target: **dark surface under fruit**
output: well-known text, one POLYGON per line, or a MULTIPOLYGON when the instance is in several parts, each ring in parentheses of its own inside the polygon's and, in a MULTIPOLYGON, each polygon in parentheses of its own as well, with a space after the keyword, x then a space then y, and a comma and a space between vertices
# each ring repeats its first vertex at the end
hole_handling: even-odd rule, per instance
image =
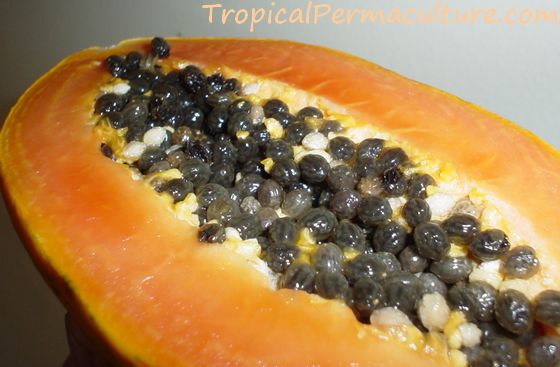
MULTIPOLYGON (((176 204, 194 191, 198 199, 199 239, 207 243, 220 243, 226 240, 225 227, 235 228, 242 239, 256 238, 261 247, 262 258, 279 277, 278 286, 317 294, 324 298, 341 300, 351 307, 359 321, 369 323, 371 313, 383 307, 394 307, 405 313, 422 331, 426 329, 419 321, 417 306, 423 295, 436 292, 444 295, 450 307, 463 313, 482 330, 481 345, 463 349, 471 366, 518 366, 519 349, 524 349, 530 367, 556 366, 560 357, 560 338, 542 335, 543 325, 557 327, 560 323, 560 292, 547 290, 531 302, 523 293, 513 290, 499 291, 486 282, 469 281, 469 275, 480 261, 503 259, 502 273, 507 278, 529 278, 539 271, 539 260, 530 245, 511 249, 507 234, 498 229, 481 230, 481 222, 470 214, 454 214, 442 221, 434 221, 427 200, 429 186, 438 185, 428 174, 407 174, 407 168, 414 166, 406 152, 399 147, 386 147, 382 139, 370 138, 357 143, 341 135, 345 128, 314 105, 292 112, 286 103, 277 98, 266 100, 262 106, 255 105, 241 94, 241 81, 226 78, 219 73, 208 75, 193 65, 164 74, 157 62, 173 52, 163 38, 154 38, 150 56, 134 52, 108 57, 106 67, 112 75, 128 81, 131 90, 123 95, 108 93, 100 95, 94 103, 94 111, 116 129, 126 129, 126 142, 142 141, 146 132, 153 127, 167 127, 167 134, 159 145, 149 147, 130 166, 147 175, 177 167, 182 178, 152 181, 155 190, 169 195, 176 204), (330 138, 326 151, 337 163, 331 165, 323 156, 310 154, 295 162, 293 146, 315 130, 330 138), (307 261, 297 241, 306 229, 316 243, 307 261), (264 124, 264 118, 276 119, 284 129, 283 139, 272 139, 264 124), (402 213, 404 223, 396 219, 388 197, 406 197, 402 213), (449 252, 453 241, 469 251, 467 256, 451 257, 449 252), (271 158, 274 164, 268 171, 260 161, 271 158)), ((116 158, 110 146, 103 144, 100 151, 111 160, 116 158)))

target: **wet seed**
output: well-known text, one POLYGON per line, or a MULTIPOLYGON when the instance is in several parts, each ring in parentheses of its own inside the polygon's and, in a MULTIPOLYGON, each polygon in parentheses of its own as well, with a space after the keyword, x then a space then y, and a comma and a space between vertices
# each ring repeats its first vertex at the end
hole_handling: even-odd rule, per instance
POLYGON ((327 177, 330 171, 330 166, 326 159, 322 156, 313 154, 310 154, 303 157, 299 163, 299 167, 301 174, 302 180, 308 183, 313 184, 317 184, 323 182, 327 177))
POLYGON ((256 216, 254 215, 242 213, 238 216, 230 220, 229 226, 235 228, 239 233, 241 238, 244 240, 252 238, 256 238, 261 232, 261 227, 256 216))
POLYGON ((505 254, 510 249, 510 244, 507 235, 502 231, 498 229, 490 229, 481 232, 475 236, 469 247, 472 254, 477 258, 484 261, 494 260, 505 254))
POLYGON ((533 341, 530 345, 527 351, 527 359, 531 367, 557 367, 560 363, 560 337, 556 336, 541 336, 533 341))
POLYGON ((528 279, 537 273, 540 267, 539 261, 533 248, 529 246, 517 246, 507 253, 503 260, 502 270, 505 276, 512 278, 528 279))
POLYGON ((344 259, 343 254, 339 247, 332 243, 324 243, 326 244, 321 244, 311 258, 311 263, 316 270, 320 272, 323 271, 340 272, 342 269, 342 264, 344 259))
POLYGON ((555 290, 545 290, 537 295, 534 301, 535 305, 535 318, 542 323, 551 326, 556 327, 560 326, 560 292, 555 290))
POLYGON ((341 220, 336 227, 333 235, 330 239, 342 249, 351 248, 361 252, 364 251, 366 244, 366 240, 365 235, 363 231, 360 227, 348 220, 341 220))
POLYGON ((283 246, 275 245, 271 244, 268 248, 266 254, 266 260, 269 267, 274 271, 280 273, 284 272, 295 260, 299 253, 299 249, 293 245, 283 246))
POLYGON ((443 221, 442 226, 447 233, 451 237, 455 237, 467 240, 471 238, 477 234, 480 230, 480 225, 477 219, 471 215, 465 214, 455 214, 443 221))
POLYGON ((214 243, 220 243, 224 242, 226 237, 225 232, 223 226, 217 223, 207 223, 199 228, 199 239, 201 242, 214 243))
POLYGON ((331 155, 334 159, 341 160, 347 162, 353 158, 356 151, 355 145, 352 140, 346 137, 340 136, 330 139, 329 146, 329 151, 331 155))
POLYGON ((533 316, 529 299, 522 293, 516 290, 510 289, 499 292, 497 296, 495 306, 496 319, 500 325, 509 331, 517 335, 522 334, 531 330, 533 326, 533 316))
POLYGON ((358 193, 354 190, 347 189, 347 190, 338 191, 330 200, 330 204, 329 206, 332 212, 340 219, 352 219, 357 214, 357 210, 359 206, 360 202, 360 197, 358 193))
POLYGON ((362 223, 368 226, 373 226, 381 224, 391 218, 392 214, 392 209, 388 201, 384 197, 372 195, 367 197, 363 198, 358 208, 358 216, 362 223))
POLYGON ((384 306, 385 298, 385 292, 383 288, 379 283, 367 278, 362 278, 355 283, 352 289, 351 306, 359 320, 363 322, 369 322, 369 317, 374 310, 384 306))
POLYGON ((298 221, 298 224, 302 227, 308 228, 311 233, 315 238, 315 239, 320 241, 326 239, 330 236, 337 224, 336 216, 330 211, 324 208, 312 208, 305 213, 298 221))
POLYGON ((297 227, 295 222, 291 219, 287 217, 279 218, 273 222, 269 229, 269 237, 272 243, 276 245, 286 246, 293 245, 296 239, 297 233, 297 227))
POLYGON ((403 270, 408 271, 412 273, 419 273, 423 271, 427 268, 428 264, 428 260, 419 254, 415 247, 411 246, 407 246, 400 252, 399 257, 403 270))
POLYGON ((407 201, 402 209, 402 214, 409 226, 414 227, 422 223, 430 221, 431 217, 431 210, 428 204, 424 199, 415 198, 407 201))
POLYGON ((324 298, 329 299, 339 299, 344 300, 348 297, 349 287, 348 282, 344 276, 344 275, 339 272, 324 271, 318 273, 315 279, 315 290, 317 294, 324 298))
POLYGON ((192 183, 186 180, 182 179, 173 179, 166 182, 161 188, 163 192, 170 194, 173 199, 174 203, 184 200, 188 193, 193 192, 193 187, 192 183))
POLYGON ((294 190, 287 193, 284 200, 282 204, 282 211, 287 215, 294 218, 299 218, 312 207, 312 198, 310 193, 304 190, 294 190))
POLYGON ((342 164, 331 168, 331 169, 327 176, 326 181, 328 185, 334 192, 344 190, 349 190, 353 189, 357 183, 357 176, 354 170, 350 167, 344 164, 342 164))
POLYGON ((208 183, 201 186, 196 187, 196 191, 197 199, 199 207, 206 208, 213 202, 219 199, 224 199, 228 197, 229 193, 227 189, 220 185, 212 183, 208 183))
POLYGON ((414 241, 420 254, 428 259, 437 260, 443 259, 450 249, 450 244, 446 234, 442 228, 438 224, 431 222, 427 222, 419 225, 414 229, 414 241))
POLYGON ((263 207, 279 208, 284 198, 284 191, 280 185, 275 181, 271 179, 265 181, 261 186, 258 191, 258 199, 263 207))
POLYGON ((402 226, 396 222, 389 221, 378 226, 375 231, 373 238, 373 247, 376 251, 387 252, 397 254, 405 247, 406 236, 406 232, 403 226, 402 226))
POLYGON ((465 257, 450 257, 437 261, 433 262, 430 267, 430 271, 440 278, 444 282, 448 284, 454 284, 460 281, 466 280, 473 269, 472 261, 465 257))
POLYGON ((240 209, 238 204, 234 201, 228 198, 219 198, 210 203, 206 212, 206 216, 208 221, 215 220, 224 225, 227 226, 232 219, 240 214, 240 209))
POLYGON ((297 290, 301 290, 309 293, 313 293, 316 272, 310 265, 306 264, 291 264, 286 270, 280 281, 280 288, 287 288, 297 290))
POLYGON ((466 284, 461 282, 452 287, 448 293, 448 299, 451 305, 457 309, 465 313, 469 319, 487 322, 494 320, 494 313, 496 298, 496 290, 488 283, 480 281, 474 281, 466 284))

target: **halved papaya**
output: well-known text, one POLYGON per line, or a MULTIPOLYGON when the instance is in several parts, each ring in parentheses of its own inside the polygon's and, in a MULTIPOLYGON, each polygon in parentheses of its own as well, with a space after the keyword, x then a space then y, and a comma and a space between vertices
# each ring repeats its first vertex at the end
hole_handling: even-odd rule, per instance
MULTIPOLYGON (((70 56, 35 83, 19 100, 3 126, 0 137, 0 166, 3 188, 22 238, 39 269, 69 310, 78 315, 123 363, 140 366, 344 366, 441 366, 461 363, 436 342, 360 323, 343 303, 288 289, 272 290, 264 276, 246 263, 244 258, 215 246, 200 245, 195 227, 177 219, 167 204, 142 182, 132 180, 127 166, 115 164, 100 153, 100 136, 92 133, 93 104, 101 88, 113 78, 106 72, 105 61, 108 56, 133 51, 150 52, 149 39, 129 40, 109 49, 92 48, 70 56)), ((557 274, 560 258, 555 241, 560 237, 557 215, 560 186, 560 155, 539 139, 507 121, 459 99, 410 80, 365 61, 335 51, 284 41, 199 39, 169 39, 172 52, 165 65, 177 65, 185 60, 205 68, 222 68, 258 79, 274 80, 319 97, 365 124, 372 124, 404 143, 439 158, 492 197, 503 217, 538 253, 542 268, 529 282, 541 288, 560 289, 560 279, 557 274)))

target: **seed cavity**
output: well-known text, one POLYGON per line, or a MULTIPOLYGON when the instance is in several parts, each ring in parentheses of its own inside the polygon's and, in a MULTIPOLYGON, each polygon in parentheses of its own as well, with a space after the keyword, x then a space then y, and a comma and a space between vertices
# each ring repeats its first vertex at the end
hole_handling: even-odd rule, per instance
POLYGON ((409 330, 408 337, 423 338, 423 345, 441 345, 449 350, 449 359, 456 366, 517 366, 524 355, 530 367, 557 366, 560 360, 560 338, 543 334, 543 326, 560 327, 560 294, 557 290, 533 291, 530 281, 541 269, 538 253, 527 243, 520 244, 501 227, 499 212, 475 190, 460 191, 457 173, 445 163, 418 158, 415 152, 407 151, 380 133, 375 136, 350 116, 333 112, 316 98, 305 98, 293 91, 271 95, 268 83, 249 76, 228 77, 220 71, 208 73, 195 65, 166 62, 173 49, 162 37, 152 39, 150 55, 134 51, 124 55, 111 55, 104 65, 114 79, 102 87, 91 108, 98 119, 95 129, 102 138, 101 153, 118 163, 127 165, 136 179, 142 179, 173 206, 178 218, 198 226, 198 239, 203 243, 230 248, 267 276, 272 288, 289 288, 348 305, 360 322, 384 329, 397 327, 409 330))

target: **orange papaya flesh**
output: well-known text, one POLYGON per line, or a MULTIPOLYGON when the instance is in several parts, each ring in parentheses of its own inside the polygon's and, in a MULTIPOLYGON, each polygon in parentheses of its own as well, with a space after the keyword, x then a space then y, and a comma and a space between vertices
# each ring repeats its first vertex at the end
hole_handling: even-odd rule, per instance
MULTIPOLYGON (((53 286, 60 289, 65 281, 73 296, 66 299, 68 307, 79 307, 109 344, 128 362, 135 365, 191 366, 198 365, 370 365, 375 366, 446 365, 451 362, 442 350, 429 354, 405 346, 358 323, 348 308, 336 302, 319 302, 305 293, 286 290, 271 291, 258 272, 248 268, 243 260, 212 247, 199 247, 195 229, 178 220, 146 186, 131 180, 129 171, 99 154, 99 141, 86 123, 92 116, 92 105, 100 87, 111 78, 100 65, 108 55, 147 48, 148 40, 133 40, 108 50, 90 49, 67 58, 28 90, 11 112, 0 135, 0 152, 3 187, 23 232, 27 235, 30 252, 53 286)), ((554 224, 554 194, 560 187, 560 159, 558 153, 531 135, 500 118, 450 96, 411 81, 369 63, 333 51, 287 42, 195 39, 170 41, 173 60, 187 59, 202 65, 221 65, 264 78, 275 79, 323 97, 347 109, 349 114, 386 129, 407 143, 445 159, 486 190, 503 199, 514 209, 506 213, 511 222, 523 224, 520 232, 539 251, 544 273, 555 274, 559 257, 552 245, 560 230, 554 224), (530 181, 531 201, 517 194, 526 191, 530 181)), ((547 287, 558 288, 558 277, 547 278, 547 287)))

